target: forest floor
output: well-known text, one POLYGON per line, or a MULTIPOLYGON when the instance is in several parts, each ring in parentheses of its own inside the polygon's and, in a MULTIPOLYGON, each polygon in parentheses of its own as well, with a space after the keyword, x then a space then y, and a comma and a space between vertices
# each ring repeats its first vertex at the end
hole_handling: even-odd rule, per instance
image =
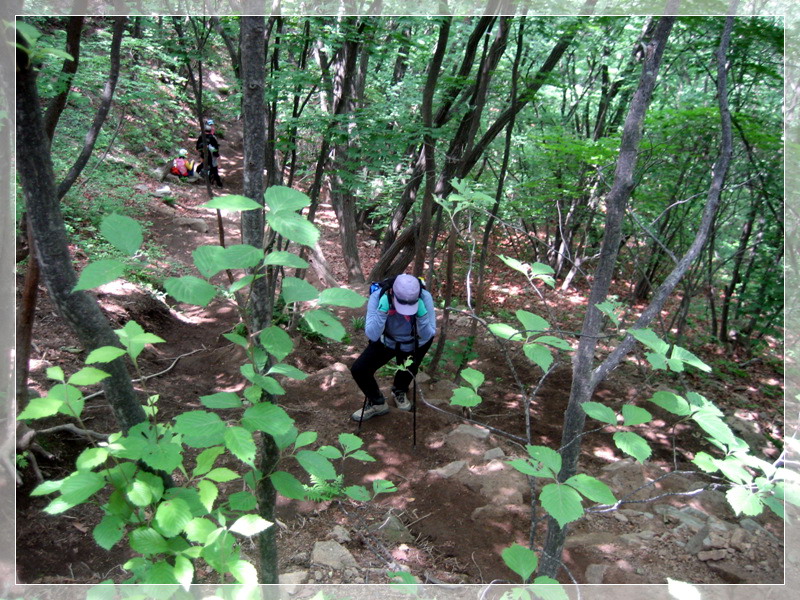
MULTIPOLYGON (((280 573, 293 573, 294 580, 322 583, 384 583, 386 570, 406 569, 425 582, 479 583, 516 578, 501 562, 501 550, 515 542, 527 545, 530 534, 530 491, 525 481, 500 458, 524 455, 525 418, 520 392, 498 341, 479 333, 471 366, 485 373, 484 400, 467 421, 462 413, 446 405, 455 375, 453 362, 445 364, 437 379, 420 384, 417 416, 392 408, 389 414, 361 424, 360 433, 376 463, 344 463, 345 484, 367 484, 378 477, 392 480, 399 489, 366 506, 343 500, 317 503, 282 500, 279 509, 280 573), (318 541, 340 543, 350 556, 337 566, 317 553, 318 541), (392 513, 401 524, 395 531, 380 529, 392 513)), ((579 583, 665 583, 667 576, 695 583, 783 583, 783 522, 770 513, 749 520, 733 515, 717 491, 689 497, 665 496, 655 502, 627 504, 624 511, 592 515, 572 525, 564 559, 570 574, 579 583)), ((219 298, 204 309, 177 304, 133 284, 116 282, 103 287, 96 296, 116 328, 131 319, 167 341, 143 352, 142 371, 147 374, 170 371, 148 380, 146 393, 159 395, 160 420, 200 407, 199 396, 243 389, 241 351, 222 337, 239 320, 234 305, 219 298)), ((37 481, 29 467, 17 492, 17 576, 20 583, 87 583, 127 578, 121 566, 128 558, 118 545, 108 553, 95 545, 91 530, 101 517, 98 507, 86 504, 54 518, 41 511, 48 499, 28 496, 37 481)), ((632 360, 624 363, 597 391, 597 397, 616 409, 630 401, 647 407, 657 417, 645 431, 655 451, 645 467, 621 458, 607 431, 590 432, 583 440, 581 469, 629 493, 652 481, 648 496, 694 489, 700 480, 690 476, 658 477, 674 468, 671 425, 665 413, 646 401, 654 391, 677 384, 632 360)), ((335 444, 338 433, 359 431, 349 416, 363 401, 347 369, 367 343, 363 331, 354 331, 351 317, 363 315, 364 309, 338 311, 349 334, 343 344, 297 337, 295 351, 287 360, 312 376, 289 384, 281 403, 302 430, 318 431, 320 443, 335 444)), ((778 347, 773 354, 732 372, 686 373, 681 382, 717 401, 767 457, 777 455, 773 441, 782 438, 782 358, 778 347)), ((203 186, 169 183, 174 208, 151 195, 146 217, 150 224, 145 242, 163 247, 159 273, 190 272, 193 248, 218 242, 215 213, 198 207, 208 199, 203 186)), ((546 291, 550 313, 497 261, 488 274, 492 308, 511 314, 518 308, 533 310, 568 330, 579 330, 585 290, 546 291)), ((69 373, 79 369, 85 356, 42 289, 35 328, 30 387, 45 393, 47 366, 60 365, 69 373)), ((561 422, 570 391, 570 358, 564 355, 536 394, 530 410, 533 443, 559 447, 561 422)), ((68 475, 84 443, 67 433, 41 435, 37 440, 55 457, 37 461, 46 480, 68 475)), ((321 245, 339 281, 346 281, 334 213, 324 203, 316 221, 322 232, 321 245)), ((223 193, 241 193, 241 136, 234 127, 223 142, 223 193)), ((108 405, 101 396, 86 404, 87 427, 110 433, 117 428, 108 405)), ((678 468, 687 467, 686 457, 707 446, 699 434, 680 430, 676 443, 678 468)), ((379 253, 368 232, 358 233, 363 270, 368 273, 379 253)), ((709 345, 693 351, 715 364, 735 365, 743 360, 709 345)), ((523 357, 511 359, 522 382, 531 387, 539 380, 536 372, 523 357)), ((449 340, 469 335, 468 317, 451 319, 449 340)), ((239 243, 238 220, 225 216, 225 235, 230 243, 239 243)), ((142 174, 140 190, 154 191, 164 184, 142 174)), ((379 380, 389 398, 390 377, 379 380)), ((544 522, 535 531, 541 543, 544 522)), ((212 581, 202 569, 197 579, 212 581)))

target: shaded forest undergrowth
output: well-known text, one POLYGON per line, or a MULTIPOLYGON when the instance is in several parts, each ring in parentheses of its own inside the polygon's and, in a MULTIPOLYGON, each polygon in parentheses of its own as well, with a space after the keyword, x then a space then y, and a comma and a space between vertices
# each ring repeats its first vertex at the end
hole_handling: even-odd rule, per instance
MULTIPOLYGON (((489 335, 479 335, 470 365, 486 374, 483 402, 470 417, 491 429, 468 428, 461 412, 446 406, 455 366, 446 361, 437 380, 421 383, 415 447, 412 443, 413 415, 392 409, 389 415, 364 423, 360 432, 376 462, 345 467, 345 483, 362 484, 378 478, 391 479, 400 490, 373 505, 284 501, 280 507, 280 573, 300 572, 307 581, 341 583, 386 582, 385 570, 405 567, 422 580, 471 583, 514 578, 501 561, 500 551, 514 542, 527 544, 530 524, 530 494, 508 466, 491 458, 525 453, 517 438, 525 436, 524 416, 518 390, 499 343, 489 335), (351 551, 356 563, 339 569, 315 563, 314 543, 333 538, 351 551), (376 530, 392 511, 407 528, 397 537, 376 530)), ((763 527, 739 547, 725 546, 733 551, 720 560, 701 560, 686 547, 698 532, 666 510, 654 511, 652 505, 632 504, 626 513, 595 514, 573 526, 565 557, 567 567, 578 582, 663 583, 668 575, 699 583, 724 583, 740 572, 742 582, 773 583, 782 582, 782 522, 766 514, 757 520, 763 527)), ((160 419, 200 407, 199 396, 219 391, 239 391, 243 386, 239 369, 244 356, 220 335, 233 329, 238 319, 234 305, 218 299, 205 309, 169 304, 134 284, 117 282, 103 287, 97 298, 116 327, 131 319, 167 341, 142 354, 144 373, 164 373, 146 381, 147 393, 159 395, 160 419)), ((47 500, 27 495, 37 482, 29 467, 17 495, 18 580, 28 583, 79 583, 126 579, 120 566, 127 558, 115 549, 108 553, 95 545, 90 531, 102 516, 97 508, 85 504, 55 518, 41 512, 47 500)), ((343 344, 298 338, 296 352, 287 360, 313 376, 288 386, 282 404, 302 429, 318 431, 321 443, 333 443, 339 433, 358 430, 349 417, 362 400, 347 370, 367 341, 362 331, 354 331, 352 319, 364 310, 340 310, 349 334, 343 344)), ((769 456, 782 436, 782 373, 779 356, 757 359, 741 369, 744 360, 711 345, 692 349, 716 368, 711 377, 686 373, 692 388, 705 394, 731 415, 735 412, 769 456)), ((148 207, 149 241, 164 248, 163 270, 191 265, 191 251, 200 244, 218 243, 215 214, 196 208, 207 199, 202 186, 170 183, 176 202, 171 208, 154 196, 148 207), (205 220, 208 231, 195 231, 182 217, 205 220)), ((657 418, 649 434, 655 453, 645 469, 620 459, 607 431, 587 435, 582 462, 585 471, 630 490, 672 468, 671 434, 666 414, 654 411, 657 418)), ((85 356, 43 293, 34 333, 31 370, 34 390, 44 392, 46 367, 59 364, 69 373, 79 368, 85 356)), ((532 410, 534 443, 557 448, 570 385, 570 359, 562 354, 559 365, 538 392, 532 410)), ((671 384, 629 360, 597 392, 604 402, 617 410, 624 402, 644 402, 655 391, 671 384)), ((58 479, 69 473, 84 443, 62 432, 36 438, 54 458, 38 460, 45 479, 58 479)), ((510 284, 509 274, 498 266, 488 277, 494 311, 538 310, 531 298, 510 284)), ((333 212, 323 205, 317 221, 324 236, 320 243, 339 281, 346 279, 333 212)), ((563 329, 579 330, 581 291, 549 292, 548 300, 563 329)), ((116 430, 113 414, 101 396, 88 402, 86 425, 102 433, 116 430)), ((693 507, 729 524, 740 521, 714 497, 691 500, 693 507)), ((227 192, 239 193, 242 174, 234 167, 238 150, 234 144, 222 168, 227 192)), ((695 481, 677 476, 655 485, 655 493, 690 490, 695 481)), ((706 446, 701 436, 686 432, 678 437, 679 456, 706 446)), ((363 231, 359 243, 366 272, 378 258, 378 250, 363 231)), ((448 339, 463 339, 469 332, 469 319, 455 316, 448 339)), ((539 379, 522 355, 514 364, 528 386, 539 379)), ((233 244, 239 241, 238 223, 226 217, 226 236, 233 244)), ((162 184, 143 175, 141 184, 152 192, 162 184)), ((659 502, 684 507, 687 501, 668 497, 659 502)), ((389 376, 380 381, 388 398, 389 376)))

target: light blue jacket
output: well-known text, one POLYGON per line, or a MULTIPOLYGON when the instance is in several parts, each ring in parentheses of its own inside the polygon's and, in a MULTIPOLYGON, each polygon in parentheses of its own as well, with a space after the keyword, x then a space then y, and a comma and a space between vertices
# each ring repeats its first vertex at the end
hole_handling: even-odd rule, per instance
POLYGON ((377 290, 370 295, 367 308, 365 332, 370 341, 374 342, 380 340, 388 347, 395 349, 399 343, 401 351, 410 352, 414 351, 414 344, 412 332, 412 319, 416 319, 417 329, 418 346, 422 346, 433 338, 436 332, 436 320, 432 296, 428 291, 423 289, 418 305, 418 315, 423 305, 427 311, 425 315, 407 317, 396 312, 390 300, 389 312, 378 310, 381 291, 377 290))

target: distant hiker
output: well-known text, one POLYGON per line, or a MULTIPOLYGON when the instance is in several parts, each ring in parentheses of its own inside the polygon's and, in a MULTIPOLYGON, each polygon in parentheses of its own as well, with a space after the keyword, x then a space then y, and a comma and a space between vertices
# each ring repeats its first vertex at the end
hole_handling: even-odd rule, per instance
POLYGON ((205 123, 206 128, 210 128, 210 130, 209 130, 212 135, 216 135, 216 132, 215 123, 213 119, 207 119, 205 123))
POLYGON ((206 123, 204 127, 204 131, 198 138, 196 142, 196 148, 200 155, 203 161, 203 169, 205 173, 208 166, 208 174, 211 184, 215 184, 222 188, 223 184, 219 174, 218 170, 219 150, 219 143, 216 137, 213 133, 213 120, 210 124, 206 123), (206 161, 203 148, 204 144, 208 147, 208 164, 206 161))
POLYGON ((180 177, 188 177, 196 175, 194 171, 196 164, 188 158, 188 152, 185 148, 178 151, 178 156, 173 161, 170 170, 171 173, 180 177))
POLYGON ((411 356, 413 360, 407 370, 400 370, 395 373, 392 390, 397 409, 408 411, 412 409, 412 404, 406 396, 410 385, 426 353, 431 347, 436 330, 436 320, 432 296, 424 287, 420 279, 412 275, 403 274, 373 285, 374 290, 370 295, 367 309, 365 329, 369 344, 352 366, 351 371, 353 378, 365 396, 365 405, 350 416, 353 421, 361 421, 389 413, 389 408, 374 376, 376 371, 394 358, 398 364, 403 364, 411 356))

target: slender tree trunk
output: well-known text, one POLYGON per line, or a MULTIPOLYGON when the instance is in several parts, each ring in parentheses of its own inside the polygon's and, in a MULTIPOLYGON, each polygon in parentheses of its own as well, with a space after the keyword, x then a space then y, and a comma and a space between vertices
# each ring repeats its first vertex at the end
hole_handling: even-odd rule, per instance
POLYGON ((85 16, 74 16, 69 18, 67 29, 67 37, 65 51, 72 56, 72 60, 65 60, 62 69, 62 91, 51 100, 44 117, 45 133, 51 142, 60 117, 66 105, 74 76, 77 71, 79 62, 81 34, 85 16))

